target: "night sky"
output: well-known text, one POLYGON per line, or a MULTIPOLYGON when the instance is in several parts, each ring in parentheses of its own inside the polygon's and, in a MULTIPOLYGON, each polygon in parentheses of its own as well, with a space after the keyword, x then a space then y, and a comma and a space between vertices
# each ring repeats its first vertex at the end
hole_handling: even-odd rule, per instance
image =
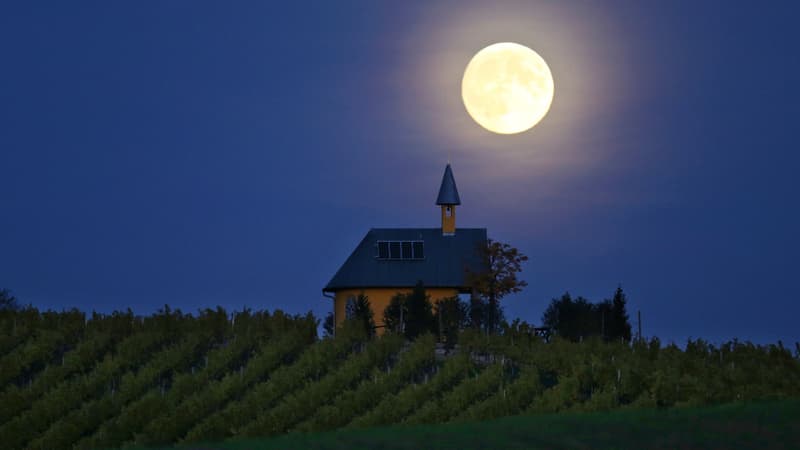
POLYGON ((644 334, 682 343, 688 338, 799 341, 800 217, 798 194, 800 91, 800 34, 793 2, 551 2, 533 3, 299 2, 164 2, 15 2, 0 9, 0 287, 10 288, 22 302, 45 308, 108 311, 130 307, 145 315, 167 303, 190 313, 206 307, 281 309, 323 316, 331 307, 320 291, 370 227, 438 227, 441 213, 434 203, 448 156, 461 194, 458 226, 488 228, 490 237, 514 245, 531 258, 522 272, 530 286, 504 301, 507 315, 538 323, 549 300, 567 291, 594 300, 610 297, 620 282, 629 297, 629 313, 642 310, 644 334), (520 135, 502 136, 483 130, 465 112, 460 95, 461 76, 471 56, 488 44, 510 40, 532 47, 548 62, 556 84, 551 112, 536 127, 520 135))

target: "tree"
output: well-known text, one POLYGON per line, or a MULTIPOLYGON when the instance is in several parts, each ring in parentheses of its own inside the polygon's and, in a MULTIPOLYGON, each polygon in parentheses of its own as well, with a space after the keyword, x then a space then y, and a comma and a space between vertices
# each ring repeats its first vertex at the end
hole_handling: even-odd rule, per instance
POLYGON ((552 299, 542 318, 544 326, 551 328, 555 334, 570 340, 577 341, 584 337, 593 336, 600 336, 604 339, 610 340, 622 339, 629 342, 631 335, 631 328, 625 307, 626 299, 621 287, 618 287, 612 300, 607 299, 594 305, 584 298, 580 297, 573 300, 569 293, 565 293, 560 299, 552 299))
POLYGON ((365 331, 367 336, 371 337, 375 335, 375 327, 374 316, 368 297, 362 291, 357 297, 349 299, 346 305, 346 320, 358 323, 365 331))
POLYGON ((468 321, 468 315, 469 307, 456 296, 438 300, 435 306, 435 319, 437 324, 438 334, 439 338, 445 343, 448 348, 453 348, 457 340, 459 331, 465 327, 468 321))
POLYGON ((489 300, 480 296, 472 296, 468 304, 465 304, 467 319, 465 325, 471 328, 489 333, 497 332, 505 319, 503 308, 496 302, 492 305, 489 300))
POLYGON ((631 341, 631 326, 626 309, 627 298, 622 289, 619 284, 611 301, 610 314, 610 321, 607 328, 608 331, 607 336, 610 338, 621 338, 626 342, 631 341))
POLYGON ((483 319, 487 332, 494 332, 501 320, 497 313, 500 309, 498 304, 502 298, 509 294, 519 292, 528 284, 524 280, 518 279, 518 274, 521 270, 522 263, 529 258, 510 245, 488 239, 485 245, 481 246, 478 250, 480 254, 482 270, 477 272, 467 271, 467 282, 478 294, 485 298, 488 304, 483 319))
POLYGON ((486 324, 487 309, 485 300, 474 294, 470 299, 468 307, 468 323, 469 327, 479 330, 483 330, 486 324))
POLYGON ((335 329, 334 316, 333 312, 328 312, 323 322, 324 337, 333 337, 335 332, 334 329, 335 329))
POLYGON ((0 289, 0 311, 8 310, 13 311, 17 311, 20 307, 16 298, 12 295, 11 291, 7 289, 0 289))
POLYGON ((586 299, 580 296, 573 300, 567 291, 560 299, 552 299, 541 320, 545 326, 551 328, 555 334, 567 339, 578 341, 584 337, 601 334, 601 319, 595 307, 586 299))
POLYGON ((426 291, 422 282, 418 281, 410 294, 399 293, 392 297, 390 303, 384 311, 384 323, 388 330, 405 335, 409 339, 413 339, 422 334, 435 331, 435 321, 429 296, 426 291))

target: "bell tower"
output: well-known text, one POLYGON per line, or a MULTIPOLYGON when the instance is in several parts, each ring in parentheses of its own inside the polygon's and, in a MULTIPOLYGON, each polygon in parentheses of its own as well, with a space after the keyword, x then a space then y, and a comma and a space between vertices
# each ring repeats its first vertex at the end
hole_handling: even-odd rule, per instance
POLYGON ((441 221, 442 232, 444 236, 451 236, 455 235, 456 229, 456 206, 460 204, 460 200, 456 185, 450 164, 448 163, 445 169, 436 204, 441 206, 441 221))

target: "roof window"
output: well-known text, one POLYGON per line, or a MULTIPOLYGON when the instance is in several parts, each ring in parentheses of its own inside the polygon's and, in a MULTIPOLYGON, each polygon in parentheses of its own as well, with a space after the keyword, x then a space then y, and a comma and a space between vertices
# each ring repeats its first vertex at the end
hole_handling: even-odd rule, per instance
POLYGON ((402 260, 420 260, 424 259, 424 241, 377 241, 376 248, 376 259, 402 260))

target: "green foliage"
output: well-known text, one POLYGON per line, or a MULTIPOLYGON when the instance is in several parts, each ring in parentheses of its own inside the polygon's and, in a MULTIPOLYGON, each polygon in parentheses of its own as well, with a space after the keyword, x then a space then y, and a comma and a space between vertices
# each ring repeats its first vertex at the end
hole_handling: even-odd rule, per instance
POLYGON ((388 334, 383 337, 370 342, 359 352, 349 358, 337 369, 317 381, 306 384, 303 389, 287 394, 279 404, 258 416, 250 423, 240 428, 236 434, 248 436, 263 436, 284 433, 303 419, 315 413, 322 403, 355 386, 368 375, 376 367, 384 366, 392 355, 399 350, 403 342, 399 336, 388 334))
MULTIPOLYGON (((139 405, 133 410, 139 421, 156 416, 166 403, 153 401, 154 393, 163 398, 177 387, 182 375, 190 371, 216 346, 235 345, 236 337, 277 333, 285 336, 293 329, 296 341, 310 343, 315 339, 317 322, 312 315, 289 316, 277 311, 271 315, 266 312, 235 314, 238 323, 229 322, 223 309, 201 311, 196 317, 166 307, 157 314, 145 317, 134 316, 130 310, 104 315, 94 313, 89 317, 77 311, 43 312, 29 307, 0 313, 0 328, 17 339, 1 341, 14 351, 3 365, 5 378, 10 379, 0 394, 3 406, 0 410, 0 440, 5 448, 63 448, 67 447, 96 448, 95 443, 116 447, 124 441, 107 432, 114 429, 109 423, 123 416, 129 405, 139 405)), ((126 428, 124 437, 131 437, 126 428)))
POLYGON ((26 385, 9 384, 4 392, 0 396, 0 404, 5 405, 0 411, 0 423, 6 422, 26 409, 38 398, 42 396, 64 379, 77 374, 81 374, 89 370, 106 354, 113 344, 111 336, 107 334, 100 334, 83 339, 75 349, 65 354, 60 364, 50 364, 36 377, 26 385))
POLYGON ((560 299, 552 299, 542 318, 543 325, 554 330, 556 334, 564 338, 576 341, 592 336, 600 336, 608 340, 622 340, 626 342, 631 341, 631 327, 626 309, 627 300, 622 288, 618 286, 612 300, 605 300, 597 304, 593 304, 583 297, 572 299, 569 293, 565 293, 560 299))
POLYGON ((30 443, 29 447, 42 449, 63 448, 65 443, 75 442, 84 435, 94 431, 105 421, 117 415, 123 406, 140 397, 153 385, 160 383, 173 371, 184 369, 197 355, 203 353, 208 342, 208 337, 191 334, 181 341, 157 353, 135 372, 128 372, 121 377, 117 386, 113 386, 111 395, 104 396, 92 401, 84 402, 80 408, 59 419, 46 432, 30 443))
POLYGON ((63 346, 67 345, 67 337, 63 333, 58 331, 42 330, 35 337, 22 346, 17 348, 0 360, 0 385, 4 385, 22 380, 27 381, 31 378, 24 376, 44 368, 46 364, 57 351, 63 346))
MULTIPOLYGON (((545 343, 530 325, 517 320, 503 326, 498 334, 470 328, 457 335, 458 345, 445 357, 432 334, 419 335, 411 344, 402 335, 390 333, 379 339, 372 339, 361 321, 346 321, 333 339, 316 340, 317 321, 312 315, 299 316, 247 310, 230 315, 220 308, 203 310, 192 316, 166 307, 151 317, 137 317, 129 311, 108 315, 42 311, 31 308, 0 312, 0 344, 9 350, 0 357, 5 384, 0 393, 0 440, 4 449, 39 448, 109 448, 133 445, 168 445, 252 435, 270 435, 379 425, 492 419, 499 416, 535 413, 678 407, 758 399, 800 397, 800 344, 788 349, 781 343, 765 346, 735 341, 717 346, 702 340, 691 340, 681 347, 654 339, 647 341, 588 337, 577 343, 557 336, 545 343)), ((614 300, 603 303, 610 318, 614 316, 614 300)), ((616 304, 625 304, 620 294, 616 304)))
POLYGON ((437 334, 448 349, 453 349, 458 340, 459 331, 467 327, 469 307, 456 296, 452 297, 441 299, 436 303, 434 312, 437 328, 437 334))
POLYGON ((521 374, 509 384, 499 386, 497 390, 485 400, 474 402, 454 417, 454 421, 462 421, 466 420, 481 421, 511 415, 518 414, 534 400, 545 389, 540 379, 540 371, 534 366, 523 369, 521 374))
POLYGON ((467 316, 466 326, 475 330, 479 330, 486 334, 495 334, 503 325, 505 318, 503 309, 499 302, 492 302, 487 298, 479 296, 472 296, 465 308, 467 316))
POLYGON ((346 391, 340 394, 329 404, 323 406, 307 420, 297 426, 294 430, 303 432, 314 431, 331 430, 345 425, 355 417, 364 413, 374 406, 376 399, 396 392, 404 386, 414 381, 422 373, 426 373, 435 364, 434 351, 435 341, 432 335, 426 335, 420 337, 390 365, 384 370, 375 369, 371 377, 366 377, 355 389, 346 391))
POLYGON ((621 286, 618 286, 611 301, 611 310, 605 330, 606 330, 604 337, 612 339, 620 338, 626 342, 631 340, 631 327, 626 307, 627 302, 627 298, 623 291, 621 286))
POLYGON ((564 293, 560 299, 552 299, 550 304, 544 313, 542 319, 543 325, 554 330, 558 336, 575 341, 593 335, 599 335, 601 326, 600 319, 595 312, 595 308, 586 298, 578 297, 574 301, 569 293, 564 293))
POLYGON ((107 356, 96 364, 92 370, 83 376, 65 379, 52 389, 47 396, 36 400, 29 409, 0 427, 0 438, 8 448, 20 448, 68 412, 82 405, 84 401, 95 398, 111 391, 114 381, 126 372, 135 368, 147 359, 150 352, 164 345, 167 341, 164 334, 156 332, 145 332, 136 334, 118 345, 116 354, 107 356))
POLYGON ((325 315, 325 318, 323 322, 324 338, 331 338, 335 336, 335 318, 332 311, 325 315))
MULTIPOLYGON (((230 344, 212 349, 197 367, 193 366, 190 371, 176 375, 169 389, 165 393, 161 386, 152 388, 137 400, 123 407, 119 414, 104 423, 97 431, 78 442, 76 448, 109 448, 121 442, 129 441, 149 423, 168 423, 176 428, 180 427, 176 420, 168 417, 170 411, 174 411, 183 400, 192 396, 240 365, 244 358, 248 357, 262 339, 260 335, 240 336, 230 344)), ((180 414, 177 420, 185 420, 187 416, 180 414)), ((251 360, 249 370, 258 364, 251 360)), ((171 442, 172 439, 165 438, 161 442, 171 442)))
POLYGON ((372 338, 375 334, 375 328, 374 315, 368 297, 362 292, 356 297, 348 301, 346 307, 346 318, 345 322, 347 322, 363 329, 363 333, 367 336, 372 338))
POLYGON ((18 310, 20 307, 15 296, 14 297, 10 290, 4 288, 0 290, 0 311, 6 311, 4 310, 14 311, 18 310))
POLYGON ((177 405, 150 421, 136 437, 138 443, 149 445, 165 444, 179 440, 201 420, 224 407, 230 399, 236 398, 245 393, 248 388, 268 378, 271 372, 277 370, 283 364, 290 362, 309 342, 304 342, 295 335, 287 335, 271 345, 262 346, 262 352, 254 357, 246 366, 241 366, 227 373, 224 378, 210 383, 203 389, 183 398, 177 405))
MULTIPOLYGON (((218 408, 213 414, 209 412, 206 418, 197 422, 186 434, 182 441, 193 442, 223 439, 234 435, 234 431, 269 408, 286 394, 301 388, 310 381, 318 380, 329 371, 335 369, 354 348, 360 344, 356 335, 342 332, 335 339, 325 340, 303 352, 294 363, 284 365, 277 369, 265 380, 234 397, 223 391, 218 396, 221 403, 232 398, 238 400, 222 408, 218 408)), ((355 330, 362 330, 359 326, 355 330)), ((143 433, 142 438, 147 436, 143 433)))
POLYGON ((432 378, 429 372, 424 373, 424 378, 395 394, 386 395, 372 410, 352 421, 348 426, 361 427, 390 424, 400 422, 408 416, 414 413, 421 404, 435 398, 459 383, 463 379, 475 371, 475 366, 466 354, 449 358, 442 367, 434 372, 432 378))
POLYGON ((522 268, 522 264, 529 259, 517 249, 507 244, 488 239, 485 245, 477 250, 481 259, 482 272, 467 272, 467 282, 486 302, 485 307, 479 309, 477 301, 471 304, 472 311, 471 318, 473 325, 480 324, 487 332, 492 333, 496 331, 501 323, 499 303, 506 295, 519 292, 528 284, 517 277, 522 268))
POLYGON ((484 400, 503 384, 504 370, 502 364, 493 364, 486 368, 476 376, 468 378, 459 384, 453 389, 438 399, 433 399, 424 404, 412 415, 405 420, 406 424, 427 423, 446 421, 474 403, 484 400))
POLYGON ((384 322, 386 327, 390 332, 403 335, 408 339, 412 340, 423 334, 435 332, 436 324, 430 299, 421 280, 415 286, 411 292, 407 294, 398 293, 393 297, 384 312, 384 322))

